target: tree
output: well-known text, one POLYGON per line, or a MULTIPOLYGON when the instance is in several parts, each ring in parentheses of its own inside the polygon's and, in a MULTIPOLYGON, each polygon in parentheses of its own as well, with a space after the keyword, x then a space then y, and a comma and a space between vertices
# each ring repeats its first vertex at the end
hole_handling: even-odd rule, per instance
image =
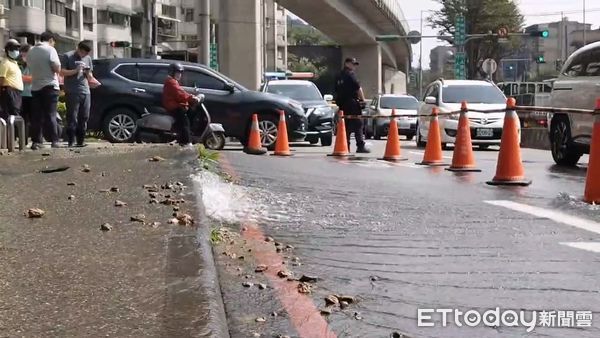
POLYGON ((294 54, 290 53, 288 55, 288 70, 295 72, 310 72, 314 74, 316 79, 327 71, 327 67, 323 66, 320 59, 312 60, 305 57, 299 57, 294 54))
MULTIPOLYGON (((508 28, 509 32, 521 32, 524 20, 516 3, 511 0, 435 0, 442 4, 442 8, 434 13, 428 20, 432 28, 439 29, 440 35, 454 35, 455 29, 455 17, 461 14, 466 18, 466 34, 486 34, 490 32, 495 32, 502 27, 508 28)), ((498 61, 509 48, 503 48, 496 37, 490 36, 468 41, 465 47, 467 55, 467 72, 468 78, 475 78, 477 74, 481 74, 480 67, 480 62, 487 58, 492 58, 498 61)), ((512 37, 509 43, 513 46, 518 46, 521 39, 512 37)))
POLYGON ((307 25, 305 26, 292 26, 288 28, 288 45, 332 45, 334 42, 322 33, 313 27, 307 25))

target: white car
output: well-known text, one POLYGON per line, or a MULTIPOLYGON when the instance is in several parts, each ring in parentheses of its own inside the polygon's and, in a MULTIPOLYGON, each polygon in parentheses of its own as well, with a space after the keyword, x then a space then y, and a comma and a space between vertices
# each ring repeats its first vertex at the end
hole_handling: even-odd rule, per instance
MULTIPOLYGON (((431 114, 433 107, 438 107, 441 113, 461 110, 461 101, 468 101, 468 108, 479 110, 491 110, 502 109, 506 107, 506 98, 502 91, 494 84, 486 81, 468 80, 447 80, 439 79, 428 86, 425 91, 423 102, 420 107, 416 138, 417 146, 423 148, 426 144, 429 130, 430 116, 420 116, 431 114)), ((470 123, 472 144, 484 149, 492 145, 500 145, 505 113, 489 113, 467 112, 470 123)), ((448 116, 440 116, 439 120, 442 146, 446 148, 447 144, 455 142, 460 114, 455 114, 448 116)), ((520 121, 518 125, 520 135, 520 121)))
MULTIPOLYGON (((551 106, 557 108, 570 108, 594 110, 596 99, 600 97, 600 41, 581 48, 571 55, 565 63, 558 78, 554 81, 551 96, 551 106)), ((583 114, 555 114, 549 116, 550 120, 548 124, 552 154, 554 160, 557 164, 575 166, 581 157, 584 153, 589 153, 594 122, 594 116, 583 114)))
MULTIPOLYGON (((405 135, 408 141, 413 138, 416 132, 417 117, 417 113, 419 102, 414 96, 404 95, 383 94, 375 97, 368 106, 366 115, 371 116, 391 116, 393 108, 397 115, 405 115, 396 118, 398 126, 399 135, 405 135)), ((370 119, 366 121, 365 131, 367 138, 374 137, 377 141, 382 137, 388 137, 390 119, 380 119, 370 119)))

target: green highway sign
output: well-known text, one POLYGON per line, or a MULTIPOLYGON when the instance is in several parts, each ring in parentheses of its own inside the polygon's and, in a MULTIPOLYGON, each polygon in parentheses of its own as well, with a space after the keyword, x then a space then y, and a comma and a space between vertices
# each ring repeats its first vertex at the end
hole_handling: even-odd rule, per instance
POLYGON ((217 54, 218 49, 218 45, 215 43, 211 43, 210 46, 210 68, 211 68, 218 71, 219 66, 218 63, 218 52, 217 54))
POLYGON ((466 71, 465 67, 466 63, 466 56, 464 52, 457 52, 455 55, 455 62, 454 67, 455 79, 459 80, 463 80, 466 79, 466 71))
POLYGON ((464 44, 466 40, 466 21, 464 16, 460 15, 456 17, 455 22, 454 44, 457 45, 464 45, 464 44))

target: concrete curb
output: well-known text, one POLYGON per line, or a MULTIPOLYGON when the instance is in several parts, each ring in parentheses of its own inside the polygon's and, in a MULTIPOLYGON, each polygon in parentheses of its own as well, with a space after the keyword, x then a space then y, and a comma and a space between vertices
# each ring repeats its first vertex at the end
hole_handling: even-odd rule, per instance
MULTIPOLYGON (((196 205, 198 212, 198 221, 197 234, 196 238, 200 255, 203 261, 203 270, 200 277, 205 290, 209 297, 207 304, 209 312, 207 320, 207 332, 202 335, 208 337, 228 338, 230 337, 220 284, 210 239, 210 222, 206 214, 202 198, 202 190, 200 184, 191 177, 196 201, 196 205)), ((196 156, 188 155, 185 160, 186 164, 190 167, 192 172, 197 173, 199 170, 199 165, 196 156)))

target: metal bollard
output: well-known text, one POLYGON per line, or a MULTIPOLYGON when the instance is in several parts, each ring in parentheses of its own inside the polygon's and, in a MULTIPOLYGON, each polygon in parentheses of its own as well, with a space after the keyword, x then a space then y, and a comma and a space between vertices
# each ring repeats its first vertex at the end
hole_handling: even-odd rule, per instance
POLYGON ((1 118, 0 119, 0 149, 6 149, 7 147, 7 125, 5 120, 1 118))
POLYGON ((19 132, 19 150, 22 151, 25 149, 26 140, 25 137, 25 124, 23 118, 19 116, 12 115, 8 118, 7 146, 9 152, 13 152, 15 147, 15 138, 16 140, 15 126, 19 132))

